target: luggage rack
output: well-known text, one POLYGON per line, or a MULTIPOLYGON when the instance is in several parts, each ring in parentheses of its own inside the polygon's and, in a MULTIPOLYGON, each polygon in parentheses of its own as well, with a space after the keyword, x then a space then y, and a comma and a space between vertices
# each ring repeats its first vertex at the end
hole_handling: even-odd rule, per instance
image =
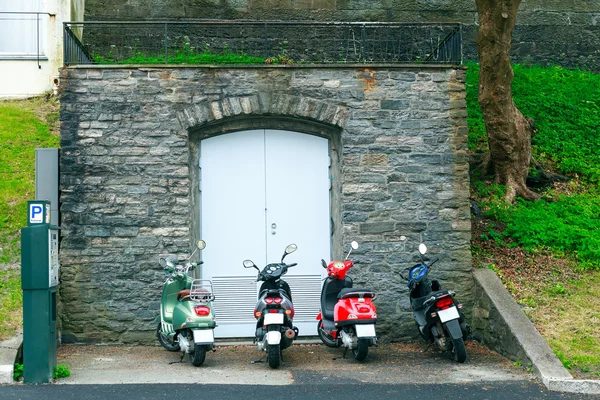
POLYGON ((192 281, 192 284, 190 288, 190 293, 189 298, 193 301, 199 303, 207 303, 214 300, 215 298, 212 286, 212 282, 209 280, 203 280, 197 279, 192 281))

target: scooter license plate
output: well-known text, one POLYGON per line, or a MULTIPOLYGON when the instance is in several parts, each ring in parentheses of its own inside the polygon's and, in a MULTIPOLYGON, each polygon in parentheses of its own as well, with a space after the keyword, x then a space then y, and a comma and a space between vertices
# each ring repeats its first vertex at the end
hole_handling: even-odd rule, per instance
POLYGON ((204 329, 200 330, 193 330, 194 342, 197 343, 206 344, 210 344, 214 343, 214 337, 213 330, 211 329, 204 329))
POLYGON ((439 317, 441 322, 444 323, 451 320, 458 319, 459 315, 458 311, 456 307, 450 307, 450 308, 443 310, 436 311, 439 317))
POLYGON ((281 313, 266 313, 264 316, 264 322, 263 322, 265 326, 273 324, 283 324, 284 320, 284 315, 281 313))
POLYGON ((358 338, 365 337, 376 337, 375 330, 375 325, 373 324, 363 324, 359 325, 355 325, 356 333, 356 334, 358 338))

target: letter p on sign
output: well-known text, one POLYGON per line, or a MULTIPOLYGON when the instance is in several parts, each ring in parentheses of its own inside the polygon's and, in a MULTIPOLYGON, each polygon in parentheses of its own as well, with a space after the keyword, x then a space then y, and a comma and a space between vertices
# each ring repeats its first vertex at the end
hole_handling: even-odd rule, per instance
POLYGON ((41 204, 30 204, 30 208, 29 212, 30 218, 30 223, 43 223, 44 221, 43 216, 44 218, 43 205, 41 204))

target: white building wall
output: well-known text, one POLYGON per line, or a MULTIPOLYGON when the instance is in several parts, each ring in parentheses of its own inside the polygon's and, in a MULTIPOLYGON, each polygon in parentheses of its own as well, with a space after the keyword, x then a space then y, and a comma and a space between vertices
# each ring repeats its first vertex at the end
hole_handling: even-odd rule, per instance
MULTIPOLYGON (((40 40, 44 45, 44 54, 40 56, 39 63, 37 57, 20 57, 0 56, 0 99, 23 98, 39 95, 53 90, 54 80, 58 80, 59 71, 63 63, 63 22, 70 21, 83 21, 84 4, 85 0, 42 0, 39 11, 49 13, 54 15, 40 15, 41 19, 45 20, 40 31, 40 40)), ((0 0, 0 11, 24 11, 18 7, 20 3, 9 0, 0 0)))

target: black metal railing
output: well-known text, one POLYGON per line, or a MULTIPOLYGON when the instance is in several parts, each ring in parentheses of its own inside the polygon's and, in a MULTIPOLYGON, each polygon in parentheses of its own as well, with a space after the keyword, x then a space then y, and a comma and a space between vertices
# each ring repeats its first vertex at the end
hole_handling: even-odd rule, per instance
POLYGON ((70 26, 65 25, 64 30, 64 38, 63 53, 64 65, 92 64, 95 63, 91 55, 70 26))
POLYGON ((417 63, 458 65, 462 62, 462 30, 459 24, 348 23, 340 22, 321 23, 311 22, 244 22, 240 21, 198 22, 65 22, 65 65, 88 64, 313 64, 360 64, 417 63))

